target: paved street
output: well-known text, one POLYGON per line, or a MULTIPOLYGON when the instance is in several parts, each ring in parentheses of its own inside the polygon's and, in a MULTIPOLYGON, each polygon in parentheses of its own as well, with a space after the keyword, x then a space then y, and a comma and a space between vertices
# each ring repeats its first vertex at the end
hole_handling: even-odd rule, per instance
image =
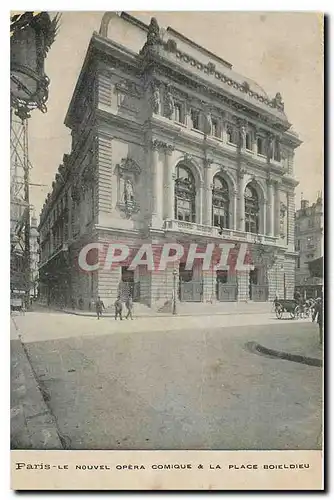
POLYGON ((29 357, 60 431, 70 449, 320 449, 321 421, 321 396, 322 368, 264 356, 248 351, 245 344, 252 341, 267 345, 276 338, 282 346, 293 339, 295 347, 304 343, 320 357, 317 327, 308 321, 278 321, 266 315, 261 321, 254 316, 195 318, 154 318, 118 323, 109 318, 100 320, 47 312, 15 317, 28 351, 29 357))

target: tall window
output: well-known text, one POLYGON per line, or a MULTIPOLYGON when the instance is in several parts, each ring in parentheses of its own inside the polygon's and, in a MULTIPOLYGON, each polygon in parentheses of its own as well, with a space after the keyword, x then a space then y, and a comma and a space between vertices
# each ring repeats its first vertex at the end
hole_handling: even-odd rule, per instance
POLYGON ((180 123, 184 123, 184 116, 182 104, 178 102, 175 102, 174 105, 174 119, 175 121, 180 123))
POLYGON ((200 115, 199 111, 195 109, 191 109, 191 113, 190 113, 192 124, 192 128, 198 130, 200 129, 200 115))
POLYGON ((196 196, 195 183, 194 178, 189 168, 180 164, 176 169, 176 173, 177 177, 175 181, 175 218, 178 220, 190 222, 195 222, 196 213, 195 210, 195 200, 196 196))
POLYGON ((213 182, 212 202, 213 218, 212 222, 213 226, 225 228, 229 228, 229 206, 230 202, 229 197, 229 191, 228 186, 225 180, 219 176, 215 176, 213 182))
POLYGON ((212 120, 212 136, 217 137, 219 137, 219 129, 218 120, 214 118, 212 120))
POLYGON ((245 231, 252 233, 259 233, 259 202, 257 192, 255 188, 250 184, 246 186, 244 198, 245 198, 245 231))
POLYGON ((257 150, 258 154, 263 155, 265 155, 265 141, 263 137, 258 137, 257 140, 257 150))
POLYGON ((237 128, 230 124, 228 124, 226 128, 227 140, 227 142, 232 144, 237 145, 238 141, 238 133, 237 128))
POLYGON ((249 131, 246 135, 246 149, 251 151, 252 149, 252 136, 250 132, 249 131))

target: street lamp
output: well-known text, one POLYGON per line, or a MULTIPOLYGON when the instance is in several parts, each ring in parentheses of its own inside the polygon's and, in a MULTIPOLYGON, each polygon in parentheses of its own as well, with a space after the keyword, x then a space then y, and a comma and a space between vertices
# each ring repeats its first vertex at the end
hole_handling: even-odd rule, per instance
POLYGON ((176 283, 177 271, 175 268, 173 271, 173 307, 172 314, 175 315, 177 314, 176 309, 176 283))
POLYGON ((29 118, 31 110, 37 108, 46 113, 46 108, 45 104, 48 98, 48 92, 49 80, 44 71, 44 63, 47 53, 55 39, 57 32, 59 20, 59 16, 55 16, 52 20, 47 12, 26 12, 21 15, 15 15, 11 17, 11 60, 10 64, 11 84, 11 103, 17 114, 22 120, 29 118))

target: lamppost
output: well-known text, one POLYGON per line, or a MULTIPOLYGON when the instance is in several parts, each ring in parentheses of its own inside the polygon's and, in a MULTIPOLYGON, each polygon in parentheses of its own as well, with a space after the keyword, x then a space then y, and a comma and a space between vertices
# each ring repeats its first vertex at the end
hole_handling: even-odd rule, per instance
POLYGON ((173 307, 172 314, 175 315, 177 314, 176 309, 176 283, 177 271, 175 268, 173 271, 173 307))
MULTIPOLYGON (((47 12, 25 12, 11 16, 10 32, 11 40, 10 83, 11 109, 19 119, 18 123, 11 111, 11 150, 13 151, 11 169, 11 185, 12 191, 16 192, 15 186, 21 184, 17 170, 17 163, 23 171, 23 181, 24 189, 22 194, 25 210, 22 216, 22 229, 24 225, 24 265, 25 269, 24 280, 26 307, 28 308, 30 299, 31 277, 30 246, 30 232, 29 173, 30 164, 28 156, 28 140, 27 121, 32 110, 37 108, 45 114, 48 94, 49 79, 46 75, 44 69, 44 61, 57 33, 59 17, 55 16, 52 20, 47 12)), ((13 197, 11 203, 15 202, 13 197)))

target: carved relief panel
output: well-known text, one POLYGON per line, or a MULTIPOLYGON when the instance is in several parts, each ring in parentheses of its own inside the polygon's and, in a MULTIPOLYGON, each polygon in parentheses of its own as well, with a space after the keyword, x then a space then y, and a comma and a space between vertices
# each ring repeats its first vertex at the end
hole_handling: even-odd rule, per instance
POLYGON ((139 113, 140 106, 140 102, 139 102, 141 95, 137 86, 135 83, 128 80, 124 80, 119 82, 115 84, 115 92, 117 96, 117 106, 119 110, 128 112, 135 115, 139 113))

